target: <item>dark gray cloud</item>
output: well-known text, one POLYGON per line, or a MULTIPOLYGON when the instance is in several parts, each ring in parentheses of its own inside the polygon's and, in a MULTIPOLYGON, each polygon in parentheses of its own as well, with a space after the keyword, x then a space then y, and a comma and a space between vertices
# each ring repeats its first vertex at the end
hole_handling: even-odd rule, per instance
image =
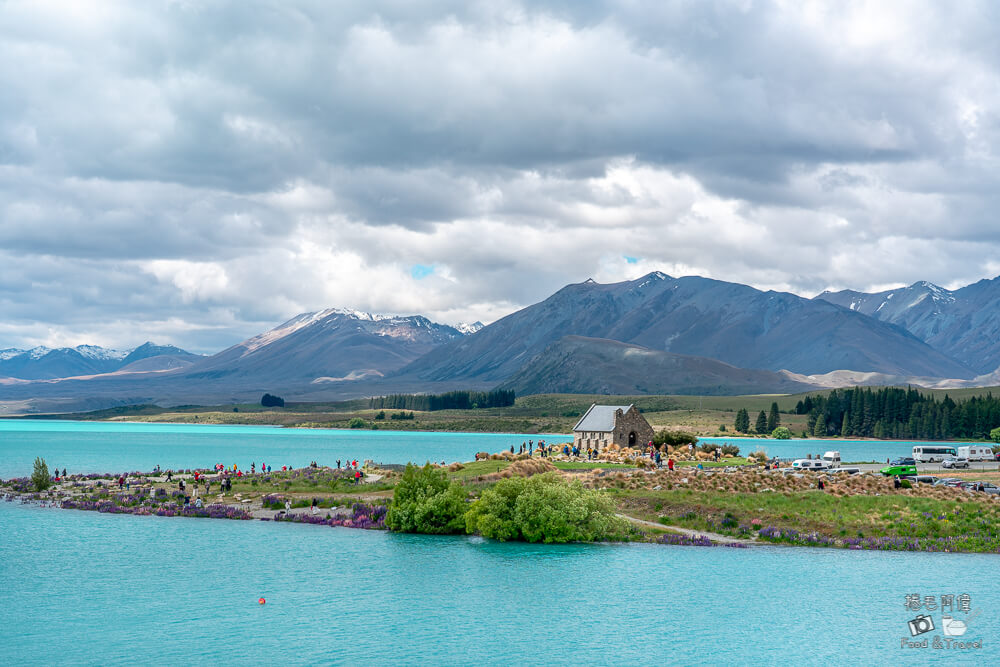
POLYGON ((158 3, 10 2, 0 5, 0 129, 0 347, 63 342, 132 345, 147 337, 209 352, 302 310, 334 306, 425 314, 447 321, 493 319, 575 280, 622 280, 656 268, 808 293, 831 287, 875 288, 926 279, 952 286, 999 273, 996 178, 1000 115, 1000 51, 993 33, 1000 11, 990 3, 818 4, 728 2, 378 2, 341 5, 301 2, 158 3))

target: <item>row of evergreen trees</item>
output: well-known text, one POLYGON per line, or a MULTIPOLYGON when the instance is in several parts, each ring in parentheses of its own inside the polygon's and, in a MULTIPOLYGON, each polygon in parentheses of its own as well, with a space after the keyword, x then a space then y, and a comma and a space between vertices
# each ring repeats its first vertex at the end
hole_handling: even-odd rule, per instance
POLYGON ((940 400, 911 388, 857 388, 832 390, 828 396, 808 396, 796 405, 796 414, 808 414, 807 432, 815 436, 867 437, 893 439, 944 440, 959 438, 986 439, 994 426, 1000 425, 1000 400, 989 393, 985 396, 976 396, 957 403, 946 395, 940 400))
POLYGON ((432 411, 450 409, 457 409, 461 410, 483 408, 505 407, 514 405, 516 393, 512 390, 494 390, 486 392, 466 391, 453 391, 436 395, 414 394, 399 394, 370 398, 370 409, 392 409, 426 411, 432 411))
MULTIPOLYGON (((761 410, 757 416, 754 426, 754 431, 759 434, 771 433, 780 426, 780 415, 778 409, 777 403, 773 402, 768 413, 761 410)), ((734 425, 735 430, 742 433, 746 433, 750 432, 750 418, 746 408, 741 408, 737 413, 734 425)))

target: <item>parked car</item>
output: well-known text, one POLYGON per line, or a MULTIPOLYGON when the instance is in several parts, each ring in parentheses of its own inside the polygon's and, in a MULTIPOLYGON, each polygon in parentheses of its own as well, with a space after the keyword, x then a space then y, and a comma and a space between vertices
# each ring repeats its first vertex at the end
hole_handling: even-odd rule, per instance
POLYGON ((901 457, 892 460, 889 465, 891 466, 898 465, 916 465, 915 459, 911 457, 901 457))
POLYGON ((969 460, 966 458, 948 457, 943 460, 941 464, 943 468, 949 468, 953 469, 960 468, 969 468, 969 460))
POLYGON ((990 482, 978 481, 964 481, 959 485, 963 488, 970 491, 982 491, 994 495, 1000 495, 1000 487, 998 487, 994 484, 990 482))
POLYGON ((959 484, 964 480, 956 478, 951 478, 943 477, 934 482, 933 486, 954 486, 959 484))
POLYGON ((917 475, 917 470, 915 465, 893 465, 891 464, 883 468, 879 471, 884 475, 889 476, 897 475, 902 476, 913 475, 913 476, 917 475))
POLYGON ((915 481, 919 483, 928 484, 933 485, 939 479, 935 476, 931 475, 915 475, 915 481))

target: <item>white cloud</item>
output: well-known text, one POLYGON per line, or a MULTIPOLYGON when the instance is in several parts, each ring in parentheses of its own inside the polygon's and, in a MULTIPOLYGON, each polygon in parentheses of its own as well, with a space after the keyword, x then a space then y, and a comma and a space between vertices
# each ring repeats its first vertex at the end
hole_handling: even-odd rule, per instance
POLYGON ((950 287, 996 274, 1000 87, 993 4, 891 3, 590 3, 442 2, 428 6, 387 3, 331 7, 304 2, 185 4, 10 2, 0 5, 0 231, 0 347, 67 340, 130 347, 150 337, 208 352, 305 310, 337 306, 386 312, 421 313, 446 322, 495 319, 576 280, 624 280, 652 270, 702 275, 810 295, 828 287, 870 288, 927 279, 950 287), (435 267, 427 277, 414 278, 414 265, 435 267))

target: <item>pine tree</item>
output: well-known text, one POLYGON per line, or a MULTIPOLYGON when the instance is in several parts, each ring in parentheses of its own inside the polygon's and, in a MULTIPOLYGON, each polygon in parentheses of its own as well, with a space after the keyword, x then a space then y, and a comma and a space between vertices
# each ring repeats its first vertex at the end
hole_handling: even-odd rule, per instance
POLYGON ((745 408, 741 408, 737 413, 735 420, 734 427, 737 432, 745 433, 749 431, 749 418, 747 410, 745 408))
POLYGON ((767 422, 767 430, 770 434, 774 429, 780 426, 780 419, 777 402, 772 402, 767 422))
POLYGON ((31 476, 31 480, 37 491, 42 491, 48 488, 52 483, 47 465, 44 459, 36 457, 34 464, 33 472, 31 476))
POLYGON ((827 434, 826 421, 825 416, 821 413, 818 417, 814 426, 813 435, 817 437, 825 437, 827 434))
POLYGON ((756 432, 760 434, 767 433, 767 416, 765 412, 761 410, 758 415, 756 420, 755 427, 756 432))

